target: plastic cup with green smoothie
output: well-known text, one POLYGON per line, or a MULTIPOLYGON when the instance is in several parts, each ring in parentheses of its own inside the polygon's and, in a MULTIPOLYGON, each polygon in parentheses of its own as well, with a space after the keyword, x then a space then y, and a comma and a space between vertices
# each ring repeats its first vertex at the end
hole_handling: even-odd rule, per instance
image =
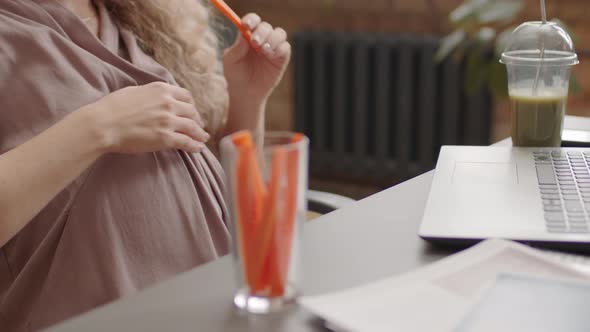
POLYGON ((526 22, 514 30, 507 47, 502 56, 501 62, 507 66, 509 95, 512 104, 511 129, 512 142, 514 146, 534 147, 560 147, 567 101, 572 66, 579 63, 572 40, 565 30, 557 24, 552 22, 526 22))

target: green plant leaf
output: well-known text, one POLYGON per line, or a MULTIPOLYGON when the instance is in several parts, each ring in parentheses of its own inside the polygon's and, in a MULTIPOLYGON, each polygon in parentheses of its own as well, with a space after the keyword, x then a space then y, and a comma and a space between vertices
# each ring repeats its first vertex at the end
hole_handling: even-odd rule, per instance
POLYGON ((492 92, 495 96, 502 97, 508 97, 508 82, 507 73, 506 69, 504 65, 500 63, 498 58, 494 58, 489 65, 489 73, 488 84, 492 92))
POLYGON ((435 59, 438 63, 444 60, 452 53, 456 50, 459 45, 466 39, 467 35, 464 30, 460 29, 450 34, 442 39, 441 44, 435 56, 435 59))
POLYGON ((490 2, 490 0, 468 0, 454 10, 449 14, 449 18, 452 23, 459 24, 466 21, 474 18, 478 16, 478 12, 490 2))
POLYGON ((467 61, 465 71, 465 91, 469 94, 473 94, 477 92, 482 86, 485 82, 488 76, 488 67, 484 59, 481 54, 477 49, 468 53, 467 56, 467 61))
POLYGON ((478 13, 478 21, 482 24, 486 24, 496 22, 508 22, 514 20, 523 8, 524 6, 522 0, 511 0, 509 1, 496 1, 487 3, 484 7, 479 9, 478 13))
POLYGON ((477 32, 476 37, 480 43, 488 43, 492 41, 493 41, 496 36, 496 30, 493 28, 484 26, 477 32))

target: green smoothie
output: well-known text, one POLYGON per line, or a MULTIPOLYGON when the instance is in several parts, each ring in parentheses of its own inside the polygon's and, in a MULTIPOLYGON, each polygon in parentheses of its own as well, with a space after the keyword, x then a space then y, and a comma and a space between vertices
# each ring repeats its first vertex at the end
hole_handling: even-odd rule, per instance
POLYGON ((534 97, 529 89, 528 94, 511 91, 512 113, 512 140, 514 146, 535 147, 559 147, 561 144, 561 136, 567 100, 567 92, 559 91, 541 91, 534 97))

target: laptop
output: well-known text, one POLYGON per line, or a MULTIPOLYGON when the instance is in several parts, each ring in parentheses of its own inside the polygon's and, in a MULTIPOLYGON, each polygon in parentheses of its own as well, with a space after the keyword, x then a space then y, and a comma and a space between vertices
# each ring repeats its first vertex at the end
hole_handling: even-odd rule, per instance
POLYGON ((550 248, 590 252, 590 148, 533 148, 445 146, 441 150, 419 234, 424 239, 441 244, 465 246, 487 238, 503 238, 550 248))

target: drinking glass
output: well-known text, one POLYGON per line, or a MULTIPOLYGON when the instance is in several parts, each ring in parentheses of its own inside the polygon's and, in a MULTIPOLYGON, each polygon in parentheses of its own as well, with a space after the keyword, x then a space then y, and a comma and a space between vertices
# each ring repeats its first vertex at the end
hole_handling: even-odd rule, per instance
POLYGON ((290 132, 269 132, 264 136, 261 150, 257 149, 257 145, 250 132, 239 132, 222 139, 221 144, 222 163, 227 177, 226 200, 228 202, 231 222, 230 227, 233 243, 232 253, 237 280, 237 287, 233 303, 240 309, 250 313, 263 314, 280 310, 287 304, 294 301, 300 292, 302 274, 300 261, 301 227, 307 210, 306 195, 308 176, 307 170, 309 141, 304 135, 290 132))
POLYGON ((507 65, 509 95, 512 105, 511 135, 514 146, 549 147, 560 147, 561 139, 565 114, 572 66, 576 65, 579 61, 574 48, 573 41, 564 29, 554 22, 526 22, 515 29, 502 56, 501 62, 507 65))

